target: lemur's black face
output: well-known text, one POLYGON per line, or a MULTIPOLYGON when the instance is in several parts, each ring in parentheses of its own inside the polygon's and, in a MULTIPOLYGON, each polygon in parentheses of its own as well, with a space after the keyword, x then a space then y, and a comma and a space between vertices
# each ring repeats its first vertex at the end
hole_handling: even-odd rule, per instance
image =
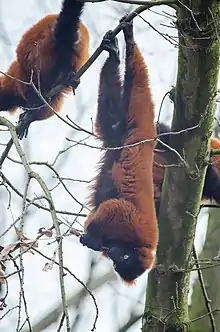
POLYGON ((119 246, 112 246, 107 252, 108 256, 113 260, 113 265, 115 270, 121 277, 123 279, 128 282, 132 281, 142 274, 145 270, 145 268, 143 268, 139 258, 140 253, 138 249, 136 248, 129 247, 125 245, 119 246))
POLYGON ((119 274, 121 278, 127 282, 131 282, 143 273, 145 270, 140 260, 140 250, 136 247, 114 240, 104 237, 100 234, 100 230, 97 223, 90 223, 87 228, 87 233, 82 235, 80 238, 80 241, 83 245, 96 251, 101 251, 107 255, 112 260, 115 271, 119 274))

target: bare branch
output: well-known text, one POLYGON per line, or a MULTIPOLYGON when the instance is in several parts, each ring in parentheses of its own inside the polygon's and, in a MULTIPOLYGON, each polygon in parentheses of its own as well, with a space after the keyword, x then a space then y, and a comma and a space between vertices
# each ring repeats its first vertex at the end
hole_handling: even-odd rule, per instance
POLYGON ((205 303, 206 309, 207 307, 208 314, 210 318, 210 323, 212 328, 212 332, 217 332, 217 330, 215 320, 213 313, 213 311, 210 302, 211 302, 208 296, 205 284, 203 277, 202 271, 201 271, 199 262, 198 261, 198 257, 196 252, 195 245, 193 245, 193 255, 195 259, 195 264, 198 270, 198 277, 200 282, 201 288, 203 295, 205 303))

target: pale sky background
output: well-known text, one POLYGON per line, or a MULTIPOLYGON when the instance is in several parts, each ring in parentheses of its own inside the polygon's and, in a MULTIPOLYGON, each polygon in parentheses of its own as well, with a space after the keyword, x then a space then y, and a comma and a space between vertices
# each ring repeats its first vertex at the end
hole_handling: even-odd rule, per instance
MULTIPOLYGON (((47 0, 20 0, 0 0, 0 52, 1 64, 0 70, 5 71, 15 56, 15 48, 24 31, 48 13, 58 13, 61 1, 47 0)), ((155 109, 157 115, 163 95, 175 84, 177 65, 177 49, 151 28, 140 18, 136 18, 134 22, 136 39, 148 65, 155 109)), ((145 299, 144 288, 146 281, 146 274, 139 278, 135 287, 129 288, 117 278, 101 287, 95 294, 99 308, 99 316, 96 332, 117 332, 119 328, 129 317, 130 312, 141 313, 143 309, 145 299)), ((41 318, 60 301, 60 295, 58 270, 55 266, 52 271, 42 272, 46 260, 37 255, 25 254, 24 258, 25 268, 25 291, 28 304, 30 319, 33 324, 41 318)), ((59 151, 70 144, 64 138, 71 137, 78 140, 88 135, 74 132, 55 116, 49 120, 35 123, 31 125, 28 138, 22 141, 22 145, 30 160, 52 162, 59 151)), ((91 117, 94 121, 96 110, 98 75, 107 54, 103 54, 83 76, 75 98, 71 96, 66 99, 65 106, 61 113, 63 117, 67 114, 84 128, 91 130, 91 117)), ((119 20, 130 6, 111 3, 87 4, 84 11, 83 20, 87 25, 91 34, 91 54, 99 44, 105 32, 115 27, 119 20)), ((81 146, 77 146, 69 151, 68 158, 60 158, 56 168, 62 176, 79 179, 90 180, 95 174, 96 164, 100 156, 99 150, 81 146)), ((87 282, 88 272, 88 264, 92 255, 99 263, 95 271, 95 277, 102 275, 113 268, 111 262, 81 246, 74 237, 67 237, 64 241, 64 263, 83 281, 87 282)), ((6 229, 21 213, 21 200, 13 193, 12 197, 11 209, 7 209, 8 197, 6 190, 0 187, 1 230, 6 229)), ((50 227, 52 222, 50 215, 34 208, 26 220, 25 232, 31 238, 35 238, 39 227, 50 227)), ((25 183, 24 168, 9 161, 5 161, 3 171, 17 189, 23 192, 25 183)), ((89 332, 92 326, 95 311, 92 299, 88 296, 82 304, 84 308, 80 323, 74 332, 89 332)), ((56 208, 76 212, 80 211, 80 206, 59 186, 53 193, 56 208)), ((160 24, 170 25, 170 19, 147 10, 142 16, 158 30, 171 35, 176 35, 176 29, 166 27, 160 24)), ((67 185, 80 202, 85 202, 89 194, 89 185, 77 182, 67 185)), ((16 304, 19 292, 19 284, 16 277, 10 277, 9 282, 9 294, 7 300, 8 308, 16 304)), ((17 314, 14 310, 8 317, 2 320, 0 326, 0 332, 14 332, 17 314)), ((52 177, 52 173, 42 166, 32 168, 40 173, 51 189, 57 182, 52 177)), ((82 287, 71 277, 65 276, 67 295, 71 295, 82 287)), ((170 122, 172 113, 172 105, 166 97, 162 110, 162 120, 170 122)), ((47 245, 48 239, 39 242, 39 249, 52 258, 55 245, 47 245)), ((196 243, 201 244, 204 238, 205 218, 200 218, 196 243)), ((9 243, 16 238, 12 229, 5 238, 0 240, 1 244, 9 243)), ((29 197, 41 193, 39 186, 33 181, 29 197)), ((166 6, 152 9, 159 13, 175 13, 166 6)), ((8 142, 9 135, 0 132, 2 142, 8 142)), ((56 330, 58 323, 43 331, 51 332, 56 330)), ((139 331, 140 322, 128 331, 139 331)), ((124 45, 120 33, 119 38, 122 54, 124 45)), ((14 149, 9 155, 19 159, 14 149)), ((91 139, 87 142, 98 146, 98 142, 91 139)), ((70 310, 71 320, 75 315, 74 311, 70 310)), ((14 122, 19 118, 8 116, 14 122)), ((73 217, 68 217, 69 222, 73 222, 73 217)), ((83 224, 84 220, 80 218, 77 220, 83 224)), ((12 266, 8 265, 8 274, 12 266)))

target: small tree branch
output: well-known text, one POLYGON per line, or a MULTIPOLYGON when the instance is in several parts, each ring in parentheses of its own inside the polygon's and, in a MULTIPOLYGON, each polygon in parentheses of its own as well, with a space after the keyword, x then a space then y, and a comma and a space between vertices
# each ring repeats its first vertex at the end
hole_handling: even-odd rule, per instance
POLYGON ((198 276, 205 303, 210 320, 211 328, 212 328, 212 332, 217 332, 217 330, 215 320, 213 313, 213 312, 208 295, 205 285, 202 272, 200 266, 198 259, 197 253, 196 252, 195 245, 193 245, 193 255, 195 259, 195 263, 196 267, 198 270, 198 276))

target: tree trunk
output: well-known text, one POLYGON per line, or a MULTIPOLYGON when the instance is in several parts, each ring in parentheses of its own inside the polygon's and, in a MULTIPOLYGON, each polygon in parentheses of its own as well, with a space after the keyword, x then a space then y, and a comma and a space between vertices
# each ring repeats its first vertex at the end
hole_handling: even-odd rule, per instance
POLYGON ((160 236, 158 248, 156 268, 149 275, 145 310, 143 318, 143 332, 151 331, 158 332, 184 332, 189 331, 188 303, 189 281, 191 262, 191 256, 196 224, 209 154, 209 139, 212 130, 219 68, 219 53, 220 43, 217 34, 220 30, 220 6, 218 0, 195 0, 191 1, 181 0, 177 12, 177 25, 179 36, 179 59, 178 72, 174 100, 174 112, 172 124, 172 131, 177 131, 197 126, 178 135, 171 135, 170 145, 183 157, 181 159, 176 153, 169 151, 169 163, 179 166, 166 169, 159 216, 159 226, 160 236))

